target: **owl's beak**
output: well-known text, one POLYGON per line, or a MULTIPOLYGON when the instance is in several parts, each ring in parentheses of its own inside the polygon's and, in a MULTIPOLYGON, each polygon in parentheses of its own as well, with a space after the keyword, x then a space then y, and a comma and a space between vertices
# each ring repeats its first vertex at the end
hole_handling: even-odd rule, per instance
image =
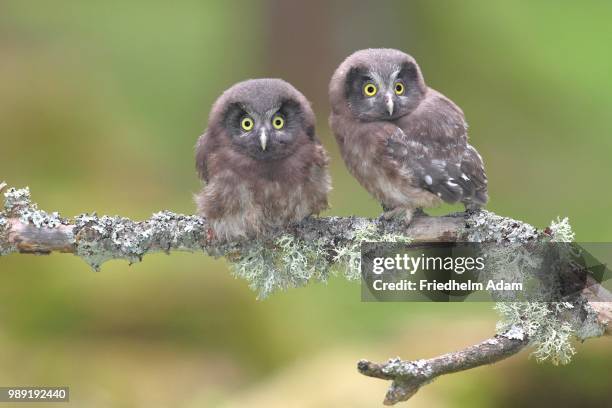
POLYGON ((260 132, 260 136, 259 136, 261 148, 265 151, 266 150, 267 142, 267 136, 265 128, 262 128, 260 132))
POLYGON ((391 94, 390 93, 385 96, 387 110, 390 116, 393 115, 394 105, 393 98, 391 94))

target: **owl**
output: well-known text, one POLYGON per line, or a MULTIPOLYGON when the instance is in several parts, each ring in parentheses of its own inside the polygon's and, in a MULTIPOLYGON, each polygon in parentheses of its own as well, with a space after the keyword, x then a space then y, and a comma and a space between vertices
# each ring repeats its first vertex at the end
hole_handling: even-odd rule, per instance
POLYGON ((315 117, 307 99, 289 83, 279 79, 254 79, 235 84, 223 93, 213 105, 206 130, 196 144, 196 168, 205 185, 195 199, 200 215, 206 217, 215 238, 225 241, 263 236, 273 230, 299 221, 312 214, 317 214, 328 207, 327 196, 332 184, 328 172, 328 155, 315 134, 315 117))
POLYGON ((392 49, 368 49, 358 51, 348 57, 336 70, 330 82, 329 91, 332 109, 330 123, 345 162, 352 175, 382 204, 385 218, 402 218, 409 224, 416 210, 439 205, 443 202, 451 203, 462 202, 468 210, 478 209, 488 201, 486 177, 481 156, 468 142, 466 122, 462 110, 448 98, 426 85, 420 69, 414 58, 400 51, 392 49))

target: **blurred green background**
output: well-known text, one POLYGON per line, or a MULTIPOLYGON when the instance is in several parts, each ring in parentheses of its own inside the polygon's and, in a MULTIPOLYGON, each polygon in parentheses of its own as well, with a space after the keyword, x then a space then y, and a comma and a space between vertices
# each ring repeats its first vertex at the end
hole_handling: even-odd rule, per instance
MULTIPOLYGON (((58 0, 52 2, 5 0, 0 3, 0 178, 17 187, 29 185, 41 209, 61 211, 66 217, 89 211, 144 219, 162 208, 193 214, 192 194, 200 188, 194 169, 193 145, 205 127, 210 105, 222 91, 238 80, 263 76, 284 77, 311 99, 318 117, 318 133, 331 154, 334 189, 328 214, 378 216, 380 208, 345 170, 327 124, 327 83, 341 59, 357 49, 382 46, 400 48, 416 57, 429 85, 450 97, 464 109, 470 124, 470 139, 484 157, 490 181, 490 210, 544 227, 556 216, 569 216, 579 241, 608 241, 612 239, 611 199, 612 105, 612 2, 371 1, 117 1, 93 2, 58 0)), ((421 358, 461 348, 492 334, 496 318, 490 304, 361 304, 359 285, 339 278, 258 300, 243 281, 232 278, 224 261, 197 254, 151 255, 133 266, 117 261, 105 264, 101 273, 93 273, 80 259, 67 255, 40 257, 14 255, 0 259, 0 385, 69 385, 74 407, 378 407, 388 384, 358 375, 354 365, 359 358, 380 360, 397 355, 407 359, 421 358)), ((596 339, 579 346, 573 364, 561 368, 537 363, 524 354, 499 364, 441 378, 418 393, 409 404, 415 407, 605 406, 610 394, 610 339, 596 339)), ((454 210, 446 206, 435 213, 454 210)))

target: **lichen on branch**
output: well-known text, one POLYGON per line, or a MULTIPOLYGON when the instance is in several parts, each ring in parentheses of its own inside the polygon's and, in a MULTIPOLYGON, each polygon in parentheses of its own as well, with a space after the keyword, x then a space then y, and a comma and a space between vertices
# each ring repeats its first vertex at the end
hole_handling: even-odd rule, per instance
MULTIPOLYGON (((262 299, 275 291, 300 286, 312 281, 325 281, 332 273, 342 274, 349 279, 358 279, 360 275, 360 251, 362 242, 474 242, 519 243, 544 241, 565 242, 574 240, 568 219, 559 220, 542 232, 528 224, 486 211, 453 214, 439 217, 416 216, 408 226, 396 221, 355 217, 311 217, 263 239, 228 243, 215 240, 205 218, 162 211, 141 222, 122 217, 85 214, 69 219, 61 217, 59 213, 42 211, 31 201, 29 189, 7 189, 3 208, 0 214, 0 256, 15 253, 45 254, 56 251, 76 254, 97 271, 109 259, 124 259, 131 263, 141 261, 147 253, 163 251, 203 251, 213 256, 224 256, 230 262, 235 275, 247 280, 262 299)), ((574 352, 570 339, 577 336, 580 340, 609 333, 612 316, 612 295, 595 283, 573 299, 560 303, 549 302, 512 304, 508 302, 497 307, 503 318, 498 326, 499 333, 490 339, 460 351, 425 360, 404 361, 396 357, 383 364, 360 360, 358 367, 361 374, 392 381, 385 403, 391 404, 408 399, 422 386, 438 376, 491 363, 513 355, 529 344, 534 345, 536 358, 566 363, 574 352)), ((6 183, 0 183, 0 192, 6 188, 6 183)), ((499 256, 517 256, 503 253, 499 256)), ((519 262, 508 262, 516 266, 519 262)))
POLYGON ((265 298, 275 291, 302 286, 313 281, 326 281, 330 275, 340 272, 349 280, 356 280, 360 278, 361 246, 362 242, 410 242, 409 238, 403 235, 395 233, 382 233, 374 222, 364 222, 351 231, 347 241, 336 242, 335 237, 325 236, 309 241, 284 233, 272 240, 257 240, 242 249, 232 256, 227 256, 234 275, 247 280, 251 288, 259 293, 259 298, 265 298))

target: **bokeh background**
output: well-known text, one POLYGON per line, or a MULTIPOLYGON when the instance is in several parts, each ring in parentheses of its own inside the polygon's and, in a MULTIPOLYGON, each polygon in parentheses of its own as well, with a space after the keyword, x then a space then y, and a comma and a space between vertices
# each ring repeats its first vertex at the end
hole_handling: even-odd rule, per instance
MULTIPOLYGON (((88 211, 143 219, 162 208, 193 214, 192 194, 200 188, 193 165, 193 144, 206 126, 209 106, 222 91, 238 80, 264 76, 281 77, 293 83, 312 101, 318 117, 318 133, 332 156, 333 207, 327 214, 377 216, 381 208, 349 175, 341 161, 327 122, 327 85, 332 72, 345 56, 360 48, 384 46, 405 50, 418 59, 429 85, 443 92, 463 108, 470 124, 470 138, 485 159, 490 182, 491 210, 544 227, 557 216, 569 216, 580 241, 611 241, 612 105, 612 2, 371 1, 159 1, 109 0, 104 2, 3 0, 0 4, 0 178, 15 187, 28 185, 41 208, 71 216, 88 211)), ((492 334, 496 318, 490 304, 361 304, 359 285, 338 278, 257 301, 245 282, 231 277, 225 262, 199 254, 148 255, 140 265, 116 261, 105 264, 101 273, 93 273, 80 259, 67 255, 35 257, 15 255, 0 259, 0 385, 70 385, 73 407, 378 407, 388 384, 358 375, 354 365, 359 358, 380 360, 397 355, 407 359, 427 357, 467 346, 492 334)), ((612 355, 610 339, 596 339, 579 346, 573 364, 561 368, 537 363, 525 353, 502 363, 441 378, 418 393, 409 404, 416 407, 604 406, 609 403, 612 355)), ((454 210, 443 206, 436 214, 454 210)))

